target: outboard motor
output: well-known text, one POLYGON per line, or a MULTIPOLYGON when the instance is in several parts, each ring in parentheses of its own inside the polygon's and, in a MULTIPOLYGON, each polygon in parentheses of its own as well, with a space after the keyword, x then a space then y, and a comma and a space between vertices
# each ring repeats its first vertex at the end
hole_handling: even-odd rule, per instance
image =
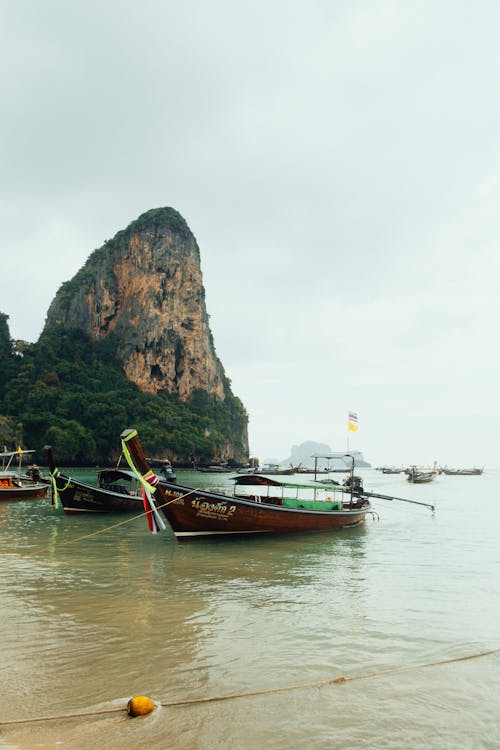
POLYGON ((344 482, 344 486, 349 489, 355 494, 361 494, 363 491, 363 482, 362 477, 353 475, 349 475, 344 482))

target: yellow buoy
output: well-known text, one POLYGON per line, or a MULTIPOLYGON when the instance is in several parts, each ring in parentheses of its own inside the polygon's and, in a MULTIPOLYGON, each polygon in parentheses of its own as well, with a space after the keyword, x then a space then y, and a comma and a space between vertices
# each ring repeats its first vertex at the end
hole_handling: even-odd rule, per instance
POLYGON ((134 717, 148 714, 153 711, 156 705, 149 697, 145 696, 133 696, 129 701, 127 705, 127 712, 129 716, 134 717))

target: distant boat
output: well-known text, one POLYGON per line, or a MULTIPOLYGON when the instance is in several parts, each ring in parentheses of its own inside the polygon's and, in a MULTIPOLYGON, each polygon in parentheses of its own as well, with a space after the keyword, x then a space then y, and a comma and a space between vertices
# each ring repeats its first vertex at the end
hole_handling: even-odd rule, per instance
POLYGON ((402 467, 394 467, 390 466, 392 467, 383 467, 380 469, 383 474, 399 474, 404 472, 405 468, 401 466, 402 467))
POLYGON ((440 472, 436 469, 420 469, 416 467, 410 467, 405 470, 407 476, 407 480, 412 483, 427 483, 433 480, 440 472))
POLYGON ((277 464, 265 464, 255 470, 255 474, 278 475, 291 475, 296 473, 296 467, 290 466, 289 468, 281 467, 277 464))
POLYGON ((484 472, 484 467, 480 468, 476 468, 476 467, 468 469, 452 469, 445 467, 441 467, 440 471, 446 475, 480 475, 484 472))

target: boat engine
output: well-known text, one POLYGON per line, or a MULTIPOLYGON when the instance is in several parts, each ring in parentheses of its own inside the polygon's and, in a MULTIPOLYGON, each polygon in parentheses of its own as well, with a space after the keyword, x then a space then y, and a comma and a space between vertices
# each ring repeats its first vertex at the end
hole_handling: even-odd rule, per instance
POLYGON ((346 478, 344 482, 344 486, 349 489, 354 493, 363 493, 363 482, 362 477, 353 475, 351 475, 346 478))

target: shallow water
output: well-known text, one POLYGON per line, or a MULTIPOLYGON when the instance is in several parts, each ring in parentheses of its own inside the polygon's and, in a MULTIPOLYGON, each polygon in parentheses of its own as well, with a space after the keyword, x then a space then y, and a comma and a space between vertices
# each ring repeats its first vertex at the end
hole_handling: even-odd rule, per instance
MULTIPOLYGON (((150 536, 144 520, 121 515, 69 516, 55 512, 48 499, 0 504, 0 577, 3 697, 0 707, 0 748, 174 748, 181 750, 280 748, 483 748, 500 748, 500 652, 460 662, 455 659, 500 648, 499 615, 500 568, 498 547, 500 472, 490 471, 479 477, 441 476, 429 485, 411 486, 400 476, 365 470, 365 486, 375 491, 436 503, 436 514, 420 506, 377 500, 373 503, 381 519, 351 530, 290 537, 212 540, 180 545, 170 532, 150 536), (228 700, 160 707, 147 717, 129 719, 124 712, 130 696, 144 694, 161 703, 224 696, 257 692, 228 700), (12 725, 1 722, 48 716, 60 717, 49 721, 12 725), (97 712, 111 707, 116 713, 72 717, 77 712, 97 712), (347 682, 326 684, 342 676, 347 682)), ((179 481, 214 486, 227 485, 227 477, 179 472, 179 481)))

